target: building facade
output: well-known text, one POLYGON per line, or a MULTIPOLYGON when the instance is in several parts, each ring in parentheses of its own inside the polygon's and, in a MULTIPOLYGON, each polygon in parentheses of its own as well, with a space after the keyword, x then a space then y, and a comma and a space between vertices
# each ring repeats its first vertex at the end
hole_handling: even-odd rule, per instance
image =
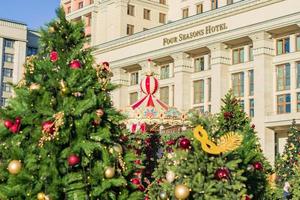
POLYGON ((142 32, 151 28, 165 24, 168 8, 166 4, 166 0, 62 0, 61 3, 65 11, 67 18, 72 21, 76 21, 83 20, 85 24, 85 35, 90 38, 90 45, 92 46, 133 34, 138 32, 142 32))
POLYGON ((12 88, 9 83, 15 84, 22 78, 24 71, 23 65, 25 61, 26 56, 32 55, 37 53, 38 47, 38 33, 27 28, 26 24, 10 20, 0 19, 0 79, 0 96, 1 100, 0 105, 5 106, 8 100, 13 94, 12 88))
POLYGON ((185 1, 174 0, 178 5, 169 4, 168 13, 170 23, 137 33, 127 37, 123 37, 95 45, 96 50, 93 52, 98 62, 109 61, 114 74, 113 82, 121 86, 113 94, 114 105, 118 108, 126 107, 138 99, 141 95, 138 83, 150 68, 155 72, 160 79, 160 89, 158 95, 162 101, 185 112, 192 108, 196 108, 203 112, 219 112, 222 104, 221 99, 231 88, 240 101, 245 111, 251 118, 256 127, 265 155, 273 162, 277 153, 282 151, 287 134, 287 130, 293 118, 300 125, 300 0, 257 0, 227 1, 207 0, 201 1, 189 0, 185 1), (197 10, 197 2, 203 5, 202 12, 190 13, 192 9, 197 10), (183 10, 189 7, 188 16, 183 10), (171 13, 177 11, 177 16, 171 13), (151 59, 151 64, 146 60, 151 59))

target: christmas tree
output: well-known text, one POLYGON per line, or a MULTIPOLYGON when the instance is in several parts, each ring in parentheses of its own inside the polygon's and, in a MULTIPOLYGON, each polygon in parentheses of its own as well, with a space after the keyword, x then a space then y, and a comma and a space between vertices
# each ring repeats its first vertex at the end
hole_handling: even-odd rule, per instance
POLYGON ((83 23, 73 23, 66 20, 63 9, 57 11, 58 18, 48 24, 47 29, 41 30, 40 52, 37 56, 28 58, 25 64, 25 75, 18 85, 14 86, 15 96, 6 108, 0 110, 1 115, 4 125, 0 126, 0 199, 12 199, 16 200, 33 199, 45 200, 50 199, 75 199, 121 200, 126 199, 139 200, 143 198, 143 194, 130 180, 132 174, 136 169, 134 162, 137 158, 135 153, 129 150, 125 151, 121 144, 121 129, 118 123, 124 118, 113 108, 109 92, 116 88, 110 82, 111 73, 107 61, 100 65, 95 64, 90 49, 83 48, 86 43, 83 23))
POLYGON ((219 115, 212 115, 208 114, 197 116, 192 114, 191 119, 196 127, 193 131, 186 131, 162 136, 162 142, 172 144, 165 147, 164 155, 154 173, 155 181, 148 187, 150 199, 181 199, 197 199, 202 200, 225 199, 269 199, 268 192, 267 172, 269 171, 270 167, 263 155, 261 151, 257 136, 255 134, 254 127, 240 106, 238 100, 229 92, 223 100, 224 104, 219 115))
POLYGON ((300 133, 297 128, 295 119, 293 120, 291 125, 288 131, 288 135, 287 142, 284 148, 284 151, 276 161, 276 168, 277 182, 277 186, 280 191, 283 187, 285 182, 289 182, 293 179, 298 168, 298 163, 300 148, 300 133))

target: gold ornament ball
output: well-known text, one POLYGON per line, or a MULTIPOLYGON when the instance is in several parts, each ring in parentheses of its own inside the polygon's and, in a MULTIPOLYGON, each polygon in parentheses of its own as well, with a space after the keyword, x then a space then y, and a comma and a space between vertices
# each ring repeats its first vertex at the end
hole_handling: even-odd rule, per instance
POLYGON ((123 153, 123 150, 121 145, 116 143, 116 144, 113 145, 113 150, 118 153, 121 154, 123 153))
POLYGON ((170 172, 169 170, 166 174, 166 180, 170 183, 172 183, 175 179, 175 173, 174 172, 170 170, 170 172))
POLYGON ((30 85, 30 90, 36 90, 40 89, 40 85, 35 83, 34 83, 30 85))
POLYGON ((42 193, 38 193, 37 195, 37 199, 40 200, 45 200, 46 196, 45 194, 41 192, 42 193))
POLYGON ((8 171, 12 174, 17 174, 21 171, 22 165, 20 161, 18 160, 14 160, 10 161, 10 162, 8 166, 8 171))
POLYGON ((53 28, 52 26, 48 28, 48 31, 51 33, 55 32, 54 26, 53 28))
POLYGON ((109 179, 114 177, 115 173, 115 168, 113 167, 107 167, 105 171, 105 177, 109 179))
POLYGON ((188 187, 182 184, 178 184, 180 185, 176 185, 175 190, 175 197, 180 200, 184 200, 184 199, 188 198, 190 191, 188 187))
POLYGON ((167 200, 168 198, 168 196, 166 192, 164 191, 163 191, 159 193, 159 199, 162 200, 167 200))

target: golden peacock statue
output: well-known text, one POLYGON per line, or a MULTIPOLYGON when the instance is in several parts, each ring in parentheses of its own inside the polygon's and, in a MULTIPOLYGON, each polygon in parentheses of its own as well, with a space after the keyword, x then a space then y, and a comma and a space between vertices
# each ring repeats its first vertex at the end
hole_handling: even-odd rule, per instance
POLYGON ((202 149, 207 153, 217 155, 226 152, 232 151, 238 148, 241 144, 243 140, 243 136, 239 134, 234 132, 229 132, 224 135, 218 140, 217 144, 216 144, 210 140, 209 141, 208 134, 204 128, 200 125, 194 129, 193 134, 194 132, 194 137, 201 142, 202 149))

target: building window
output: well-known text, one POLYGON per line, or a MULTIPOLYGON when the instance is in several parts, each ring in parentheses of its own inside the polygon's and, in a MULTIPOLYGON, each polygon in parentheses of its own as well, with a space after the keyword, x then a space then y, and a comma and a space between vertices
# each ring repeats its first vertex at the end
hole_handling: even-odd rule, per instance
POLYGON ((244 48, 237 48, 239 49, 234 49, 233 52, 233 64, 237 64, 245 62, 244 61, 244 48))
POLYGON ((139 76, 138 72, 134 72, 130 74, 130 85, 137 85, 139 82, 139 76))
POLYGON ((6 77, 12 77, 13 75, 13 69, 5 68, 3 68, 3 76, 6 77))
POLYGON ((189 15, 189 9, 188 8, 184 8, 183 10, 182 8, 182 18, 187 18, 189 15))
POLYGON ((3 106, 7 106, 7 101, 8 103, 7 98, 2 97, 1 100, 1 105, 3 106))
POLYGON ((239 100, 239 104, 242 110, 244 110, 245 107, 244 100, 239 100))
POLYGON ((253 46, 250 46, 249 49, 249 60, 252 61, 254 60, 253 50, 253 46))
POLYGON ((166 66, 161 66, 160 69, 160 79, 165 79, 169 78, 169 72, 170 74, 169 69, 169 65, 164 65, 166 66))
POLYGON ((211 105, 208 105, 208 112, 211 113, 211 105))
POLYGON ((136 92, 131 93, 129 95, 130 97, 129 102, 130 100, 130 105, 135 104, 133 103, 137 102, 138 98, 138 93, 136 92))
POLYGON ((134 25, 127 24, 127 35, 131 35, 134 34, 134 25))
POLYGON ((218 7, 218 0, 211 0, 211 6, 212 10, 215 9, 219 8, 218 7))
POLYGON ((83 7, 83 2, 79 2, 78 5, 78 9, 84 8, 83 7))
POLYGON ((277 42, 277 55, 286 54, 284 53, 289 53, 290 51, 290 38, 289 37, 287 38, 278 39, 277 42))
POLYGON ((297 64, 297 78, 296 76, 297 82, 296 87, 299 88, 300 88, 300 62, 298 63, 297 64))
POLYGON ((196 7, 196 14, 204 13, 203 12, 203 4, 197 4, 196 7))
POLYGON ((277 91, 289 90, 290 88, 290 64, 289 63, 285 64, 276 66, 276 77, 277 87, 277 91))
POLYGON ((37 48, 32 47, 28 47, 27 50, 27 56, 36 55, 38 50, 37 48))
POLYGON ((278 95, 277 98, 277 114, 290 113, 291 111, 291 101, 290 94, 286 94, 282 95, 278 95))
POLYGON ((159 3, 162 4, 166 5, 166 0, 159 0, 159 3))
POLYGON ((91 26, 91 20, 92 16, 91 15, 87 15, 86 18, 86 25, 87 27, 91 26))
POLYGON ((227 0, 227 5, 233 4, 233 0, 227 0))
POLYGON ((204 57, 198 57, 200 58, 195 58, 194 63, 194 71, 197 72, 204 71, 204 57))
POLYGON ((299 34, 296 38, 296 47, 297 51, 300 51, 300 36, 299 34))
POLYGON ((254 94, 254 71, 253 70, 249 70, 248 72, 249 78, 249 96, 253 96, 254 94))
POLYGON ((159 13, 159 23, 164 23, 162 24, 166 23, 166 14, 163 13, 159 13))
POLYGON ((243 97, 244 95, 244 72, 240 72, 238 73, 232 74, 232 86, 233 92, 236 97, 243 97))
POLYGON ((250 117, 254 117, 254 99, 249 99, 249 113, 250 117))
POLYGON ((149 20, 150 20, 150 13, 151 11, 147 9, 144 9, 144 19, 149 20))
POLYGON ((14 55, 12 54, 5 53, 4 56, 4 62, 13 63, 14 57, 14 55))
POLYGON ((211 102, 211 78, 208 78, 208 102, 211 102))
POLYGON ((165 103, 168 104, 169 104, 169 87, 167 86, 165 87, 161 87, 160 90, 160 100, 165 103))
POLYGON ((68 6, 67 9, 67 14, 70 13, 71 13, 71 6, 68 6))
POLYGON ((197 104, 204 103, 204 80, 197 80, 199 81, 195 81, 193 82, 194 94, 194 104, 197 104))
POLYGON ((128 4, 127 9, 127 14, 131 16, 134 16, 134 9, 135 9, 134 5, 132 5, 128 4))
POLYGON ((300 92, 298 93, 297 94, 297 112, 300 112, 300 92))
POLYGON ((4 42, 4 46, 8 48, 14 48, 14 41, 13 40, 5 39, 4 42))
POLYGON ((2 90, 5 92, 11 92, 12 90, 11 84, 10 86, 9 84, 4 82, 3 84, 2 82, 2 90))
POLYGON ((150 30, 147 28, 143 28, 143 32, 144 31, 150 30))

